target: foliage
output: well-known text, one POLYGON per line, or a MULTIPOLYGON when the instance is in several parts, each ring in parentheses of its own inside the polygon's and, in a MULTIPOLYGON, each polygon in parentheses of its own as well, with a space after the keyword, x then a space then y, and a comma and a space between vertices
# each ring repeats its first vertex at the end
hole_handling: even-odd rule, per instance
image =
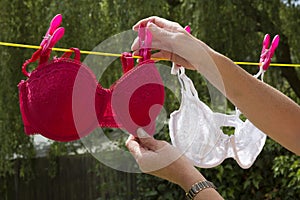
POLYGON ((138 191, 140 195, 137 199, 138 200, 167 200, 180 199, 184 199, 185 192, 184 194, 184 192, 180 187, 169 182, 146 174, 140 174, 136 177, 138 178, 137 184, 143 187, 138 187, 138 191))
MULTIPOLYGON (((274 159, 274 164, 272 167, 275 177, 281 180, 280 184, 276 185, 276 188, 280 195, 285 196, 292 199, 292 198, 296 196, 300 196, 300 162, 299 158, 295 155, 280 155, 274 159), (295 194, 291 192, 288 188, 292 188, 295 190, 295 194), (286 163, 288 163, 288 168, 286 167, 286 163), (281 190, 279 188, 285 188, 281 190)), ((277 195, 275 191, 273 195, 277 195)))
MULTIPOLYGON (((1 79, 0 100, 0 136, 1 140, 0 149, 0 179, 5 179, 6 175, 17 174, 21 177, 20 178, 28 179, 32 176, 31 164, 29 159, 35 155, 31 138, 27 137, 23 132, 21 117, 19 112, 18 99, 18 94, 17 85, 21 78, 21 71, 19 70, 22 63, 23 51, 19 49, 0 47, 0 57, 1 61, 0 72, 1 79), (19 163, 21 167, 16 170, 14 169, 13 162, 14 158, 24 158, 23 162, 19 163), (22 59, 15 59, 20 58, 22 59)), ((0 15, 0 24, 2 32, 0 36, 0 41, 7 41, 11 40, 10 36, 14 36, 15 41, 21 41, 22 35, 28 33, 26 28, 22 21, 23 16, 26 16, 26 10, 19 9, 19 4, 11 4, 7 1, 1 1, 0 4, 1 10, 0 15), (15 15, 15 17, 11 19, 10 14, 15 15), (1 9, 5 8, 5 12, 1 9), (3 30, 7 30, 4 33, 3 30)), ((5 183, 4 185, 0 185, 0 192, 7 190, 5 183)))
MULTIPOLYGON (((91 50, 96 45, 112 35, 131 29, 132 25, 142 18, 156 15, 180 22, 183 25, 189 24, 192 28, 192 34, 201 39, 215 49, 236 61, 257 61, 260 53, 262 39, 265 33, 269 33, 273 36, 278 33, 282 36, 280 45, 273 61, 298 63, 300 59, 298 48, 300 44, 299 33, 300 6, 294 0, 284 1, 259 0, 255 1, 247 0, 243 1, 233 0, 218 1, 176 0, 139 1, 105 0, 52 1, 48 0, 0 0, 0 26, 2 31, 0 35, 0 41, 30 44, 38 44, 45 33, 51 19, 56 13, 60 13, 64 16, 63 25, 66 29, 65 37, 58 43, 58 47, 79 47, 83 50, 91 50)), ((208 179, 216 183, 224 199, 293 199, 300 196, 300 163, 299 158, 286 150, 269 138, 264 149, 253 166, 246 170, 240 169, 234 160, 228 159, 221 165, 212 169, 199 169, 208 179)), ((1 79, 0 100, 0 178, 5 181, 10 174, 16 174, 25 179, 35 176, 29 159, 35 156, 32 138, 27 136, 23 132, 22 122, 18 105, 18 94, 17 83, 25 77, 21 74, 20 66, 35 50, 4 47, 0 46, 0 75, 1 79), (15 157, 22 157, 21 168, 16 172, 11 162, 15 157)), ((179 187, 160 179, 140 173, 138 179, 140 199, 183 199, 184 193, 179 187)), ((299 81, 299 69, 293 69, 294 77, 287 76, 283 73, 283 69, 273 67, 266 74, 266 82, 281 91, 299 104, 300 100, 295 84, 300 86, 299 81)), ((53 143, 49 151, 50 169, 49 174, 54 178, 57 174, 57 159, 61 156, 71 152, 76 153, 76 149, 81 147, 80 141, 72 143, 53 143)), ((208 84, 199 74, 187 72, 194 81, 200 97, 206 103, 210 104, 210 97, 208 89, 208 84)), ((167 114, 178 108, 179 102, 172 100, 174 96, 171 91, 167 91, 166 100, 166 108, 167 114)), ((120 71, 116 68, 111 68, 106 75, 113 74, 100 82, 108 86, 114 82, 120 75, 120 71)), ((164 126, 157 138, 169 140, 168 128, 164 126)), ((256 72, 257 68, 245 66, 245 70, 252 74, 256 72)), ((6 184, 1 184, 0 189, 5 194, 6 184)), ((100 184, 98 190, 107 190, 106 186, 100 184)), ((229 103, 226 112, 232 111, 233 106, 229 103)), ((121 64, 117 61, 113 66, 121 64)))

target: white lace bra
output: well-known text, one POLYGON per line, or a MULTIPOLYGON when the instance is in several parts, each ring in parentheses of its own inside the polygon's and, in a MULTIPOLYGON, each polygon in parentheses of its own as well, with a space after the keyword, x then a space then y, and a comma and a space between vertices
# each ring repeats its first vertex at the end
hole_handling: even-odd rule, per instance
MULTIPOLYGON (((170 116, 169 127, 172 144, 181 150, 189 159, 193 161, 194 165, 203 168, 209 168, 214 167, 222 163, 227 158, 234 158, 241 168, 248 168, 252 165, 264 146, 266 138, 266 135, 252 124, 249 120, 243 121, 240 118, 240 111, 236 109, 236 115, 230 115, 214 112, 198 98, 198 94, 191 80, 186 76, 184 68, 181 67, 176 70, 179 81, 181 85, 181 104, 179 110, 173 112, 170 116), (229 136, 229 135, 224 134, 221 127, 228 126, 235 128, 234 134, 229 136)), ((171 71, 174 73, 174 66, 171 71)))

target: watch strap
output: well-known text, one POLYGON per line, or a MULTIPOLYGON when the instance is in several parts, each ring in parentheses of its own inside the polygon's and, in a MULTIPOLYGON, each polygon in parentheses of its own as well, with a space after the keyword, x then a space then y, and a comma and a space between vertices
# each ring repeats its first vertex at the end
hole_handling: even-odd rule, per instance
POLYGON ((203 190, 208 188, 212 188, 216 189, 216 187, 212 182, 205 180, 206 181, 201 181, 196 183, 192 185, 190 190, 186 193, 186 198, 189 200, 193 200, 196 195, 203 190))

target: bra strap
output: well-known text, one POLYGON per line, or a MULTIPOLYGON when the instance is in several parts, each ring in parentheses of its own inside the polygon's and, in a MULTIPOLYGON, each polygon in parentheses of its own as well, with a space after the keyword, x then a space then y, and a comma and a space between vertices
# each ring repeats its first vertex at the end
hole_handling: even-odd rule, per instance
POLYGON ((195 96, 193 97, 198 98, 198 93, 194 86, 194 85, 191 79, 185 75, 185 69, 184 67, 180 67, 178 71, 178 75, 179 81, 181 84, 182 89, 188 93, 190 95, 195 96))
POLYGON ((22 66, 22 72, 26 77, 30 77, 31 73, 27 71, 27 68, 28 64, 32 63, 38 60, 39 59, 38 67, 48 62, 52 49, 57 42, 63 37, 64 33, 64 29, 63 27, 59 27, 61 23, 62 19, 62 18, 61 14, 59 14, 54 17, 50 23, 50 26, 43 39, 40 45, 42 47, 35 52, 34 52, 31 58, 25 61, 23 65, 22 66))
POLYGON ((79 61, 80 61, 80 50, 77 48, 71 48, 69 49, 73 51, 67 52, 66 52, 60 57, 63 58, 69 58, 74 52, 75 55, 74 60, 79 61))
MULTIPOLYGON (((38 67, 39 67, 47 61, 45 61, 41 62, 42 57, 41 55, 42 49, 43 48, 39 49, 35 52, 33 53, 32 57, 24 62, 22 66, 22 72, 25 76, 29 78, 31 74, 31 73, 27 71, 27 66, 31 63, 36 62, 39 58, 40 60, 38 67)), ((73 52, 75 53, 75 57, 73 58, 77 61, 80 61, 80 50, 77 48, 70 48, 71 51, 72 49, 72 52, 67 52, 62 55, 61 58, 69 58, 72 54, 73 52)))
POLYGON ((32 57, 24 62, 22 66, 22 72, 26 77, 30 77, 31 73, 27 71, 27 67, 29 64, 34 62, 40 58, 41 53, 42 49, 38 49, 37 51, 33 53, 32 57))

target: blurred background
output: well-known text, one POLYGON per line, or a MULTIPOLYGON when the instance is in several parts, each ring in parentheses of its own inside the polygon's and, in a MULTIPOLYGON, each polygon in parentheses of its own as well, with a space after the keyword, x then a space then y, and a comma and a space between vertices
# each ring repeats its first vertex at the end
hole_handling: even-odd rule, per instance
MULTIPOLYGON (((284 63, 300 63, 300 3, 294 0, 226 0, 222 1, 210 0, 156 0, 150 1, 134 0, 77 0, 73 1, 55 0, 0 0, 0 42, 8 42, 24 44, 39 45, 53 17, 59 13, 63 15, 62 26, 66 28, 66 33, 57 46, 62 48, 77 47, 83 50, 92 50, 95 46, 111 36, 130 29, 139 19, 155 15, 179 22, 182 26, 190 25, 194 36, 202 40, 214 49, 236 61, 245 61, 258 62, 264 35, 268 32, 273 38, 276 34, 280 34, 280 43, 271 62, 284 63)), ((19 107, 17 84, 25 78, 21 72, 22 63, 36 50, 20 48, 0 46, 0 198, 5 200, 16 199, 98 199, 133 199, 137 200, 184 199, 184 191, 177 186, 166 181, 144 174, 120 172, 104 165, 85 151, 80 141, 65 143, 54 142, 41 137, 29 137, 25 135, 19 107)), ((210 169, 199 169, 206 177, 218 186, 218 190, 225 199, 298 199, 300 195, 300 158, 268 138, 263 150, 252 167, 248 169, 241 169, 233 159, 226 159, 220 166, 210 169)), ((276 88, 300 105, 300 68, 274 66, 269 68, 265 76, 265 82, 276 88)), ((209 105, 211 101, 206 81, 199 74, 187 72, 194 82, 202 101, 209 105)), ((100 84, 108 87, 120 77, 120 70, 112 67, 100 84)), ((172 93, 167 91, 165 107, 168 115, 178 108, 179 102, 172 100, 172 93)), ((155 137, 170 141, 167 123, 155 137)), ((252 74, 257 72, 257 66, 240 66, 252 74)), ((121 147, 127 136, 113 138, 121 147)), ((229 102, 225 112, 230 113, 235 109, 229 102)), ((115 132, 107 128, 106 133, 115 132)), ((227 134, 232 134, 233 130, 227 130, 227 134)), ((62 55, 58 51, 54 55, 62 55)))

